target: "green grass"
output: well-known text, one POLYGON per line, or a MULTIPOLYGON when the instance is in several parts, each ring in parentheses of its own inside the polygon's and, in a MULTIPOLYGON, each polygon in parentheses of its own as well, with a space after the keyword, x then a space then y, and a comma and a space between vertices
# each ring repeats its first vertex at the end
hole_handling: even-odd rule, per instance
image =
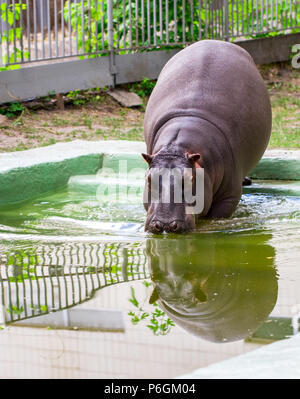
POLYGON ((277 96, 271 98, 273 115, 272 124, 272 133, 269 145, 270 148, 300 148, 300 98, 298 98, 292 94, 288 96, 277 96))

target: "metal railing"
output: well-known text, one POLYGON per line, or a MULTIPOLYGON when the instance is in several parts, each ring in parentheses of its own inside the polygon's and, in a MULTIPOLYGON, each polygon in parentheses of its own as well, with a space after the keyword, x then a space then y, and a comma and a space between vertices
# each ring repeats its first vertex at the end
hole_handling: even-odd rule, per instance
POLYGON ((0 256, 0 323, 5 324, 30 318, 69 308, 89 300, 96 291, 110 285, 136 280, 150 278, 146 266, 146 259, 143 246, 139 244, 105 243, 101 244, 81 244, 77 243, 60 246, 50 245, 12 252, 5 253, 0 256))
POLYGON ((133 51, 141 51, 183 46, 202 39, 234 40, 238 38, 252 38, 277 32, 292 33, 300 29, 300 0, 294 0, 98 0, 0 0, 0 63, 4 66, 61 59, 72 57, 91 57, 133 51))

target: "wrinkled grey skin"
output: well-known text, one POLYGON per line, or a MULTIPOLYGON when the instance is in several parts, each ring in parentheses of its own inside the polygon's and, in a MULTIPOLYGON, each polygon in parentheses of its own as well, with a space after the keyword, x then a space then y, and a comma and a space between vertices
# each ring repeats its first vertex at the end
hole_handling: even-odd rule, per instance
MULTIPOLYGON (((192 168, 203 167, 205 179, 204 192, 204 210, 195 217, 231 217, 241 198, 243 180, 261 158, 267 146, 271 131, 271 108, 267 89, 251 57, 246 51, 234 44, 212 40, 203 40, 188 47, 176 54, 164 67, 148 102, 144 122, 144 131, 148 156, 143 154, 151 169, 155 165, 171 167, 183 167, 187 160, 192 168), (200 154, 190 162, 188 158, 190 154, 200 154)), ((185 214, 185 204, 152 204, 146 201, 147 218, 145 230, 155 233, 166 231, 178 232, 191 231, 195 226, 195 218, 185 214)))

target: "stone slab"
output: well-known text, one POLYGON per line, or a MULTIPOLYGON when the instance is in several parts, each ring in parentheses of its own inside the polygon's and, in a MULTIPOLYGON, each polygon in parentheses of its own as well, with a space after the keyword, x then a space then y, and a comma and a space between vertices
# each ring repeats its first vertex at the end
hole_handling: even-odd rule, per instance
POLYGON ((143 105, 143 101, 136 93, 127 91, 125 90, 116 89, 108 91, 107 90, 107 94, 111 96, 113 98, 124 107, 135 107, 143 105))

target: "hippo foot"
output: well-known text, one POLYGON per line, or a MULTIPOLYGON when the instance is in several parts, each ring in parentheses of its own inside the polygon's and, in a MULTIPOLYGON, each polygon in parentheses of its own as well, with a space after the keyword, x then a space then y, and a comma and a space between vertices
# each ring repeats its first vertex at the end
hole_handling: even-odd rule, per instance
POLYGON ((252 185, 252 180, 248 177, 246 175, 242 183, 242 186, 248 186, 252 185))

